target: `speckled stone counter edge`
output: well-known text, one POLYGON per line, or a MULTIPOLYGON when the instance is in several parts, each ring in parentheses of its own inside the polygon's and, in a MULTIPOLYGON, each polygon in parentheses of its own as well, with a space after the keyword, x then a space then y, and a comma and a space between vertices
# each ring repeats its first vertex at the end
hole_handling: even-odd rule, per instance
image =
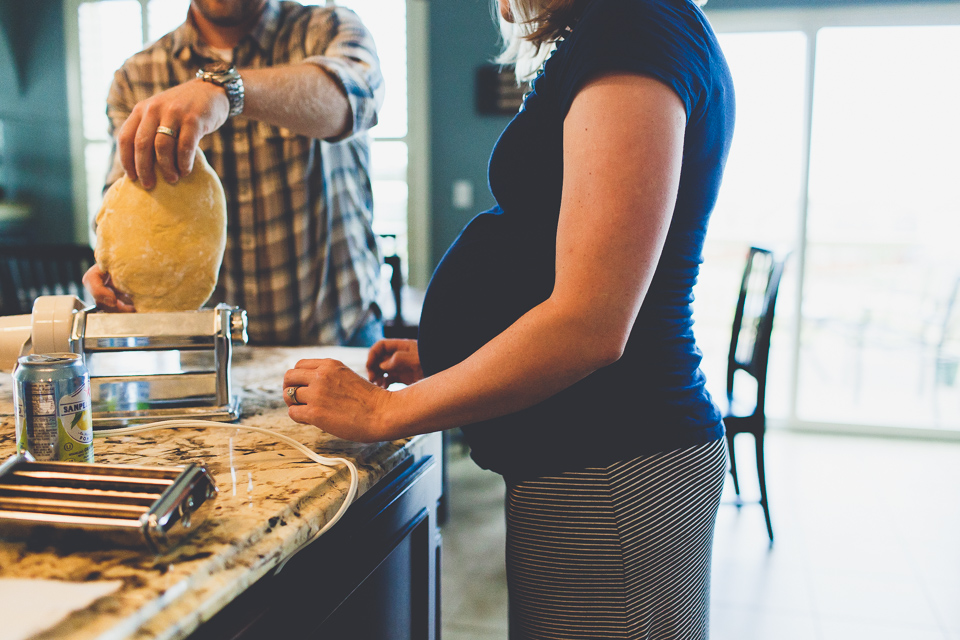
MULTIPOLYGON (((205 464, 221 488, 212 514, 193 536, 165 556, 155 556, 142 549, 105 548, 87 539, 65 545, 61 537, 0 541, 0 577, 64 579, 73 581, 122 580, 125 586, 35 637, 39 640, 56 639, 184 638, 260 578, 276 568, 336 514, 350 484, 346 466, 328 467, 309 461, 299 453, 269 437, 239 429, 190 429, 97 439, 95 446, 97 462, 170 466, 190 462, 205 464)), ((408 441, 367 445, 340 441, 314 428, 290 422, 281 397, 282 374, 301 358, 336 357, 359 371, 365 358, 365 350, 306 348, 245 348, 238 355, 233 374, 245 404, 241 424, 271 428, 294 438, 322 455, 347 457, 357 463, 360 479, 359 496, 408 456, 408 441)), ((8 373, 0 375, 0 459, 14 453, 11 383, 8 373)))

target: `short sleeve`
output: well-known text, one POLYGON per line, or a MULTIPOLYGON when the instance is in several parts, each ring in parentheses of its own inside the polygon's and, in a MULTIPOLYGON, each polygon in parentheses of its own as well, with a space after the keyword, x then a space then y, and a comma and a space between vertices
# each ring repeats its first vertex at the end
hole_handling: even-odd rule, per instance
POLYGON ((708 51, 698 8, 688 0, 593 0, 587 7, 564 44, 567 50, 557 70, 560 76, 557 87, 560 110, 565 117, 576 95, 587 81, 604 73, 616 72, 635 73, 655 78, 673 89, 684 103, 688 121, 704 93, 708 51))

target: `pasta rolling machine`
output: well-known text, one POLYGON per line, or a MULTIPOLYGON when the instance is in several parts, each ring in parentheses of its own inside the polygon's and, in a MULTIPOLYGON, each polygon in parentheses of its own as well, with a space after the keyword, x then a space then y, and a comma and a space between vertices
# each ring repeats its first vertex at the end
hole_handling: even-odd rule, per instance
POLYGON ((231 421, 240 416, 240 399, 232 392, 231 367, 233 346, 247 343, 247 322, 245 310, 221 304, 215 308, 192 311, 146 313, 99 313, 73 296, 41 296, 35 301, 32 315, 0 317, 0 370, 12 371, 19 356, 34 353, 72 352, 81 354, 90 373, 93 422, 95 430, 164 419, 199 419, 231 421))

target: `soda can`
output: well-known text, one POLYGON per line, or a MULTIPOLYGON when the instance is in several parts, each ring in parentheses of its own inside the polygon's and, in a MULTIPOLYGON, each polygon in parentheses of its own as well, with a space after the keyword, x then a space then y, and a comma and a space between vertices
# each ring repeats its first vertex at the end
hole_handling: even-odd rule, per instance
POLYGON ((15 403, 15 418, 18 452, 28 451, 36 460, 52 460, 93 463, 94 459, 90 383, 89 374, 80 355, 72 353, 55 353, 51 354, 34 354, 21 357, 13 374, 15 403))

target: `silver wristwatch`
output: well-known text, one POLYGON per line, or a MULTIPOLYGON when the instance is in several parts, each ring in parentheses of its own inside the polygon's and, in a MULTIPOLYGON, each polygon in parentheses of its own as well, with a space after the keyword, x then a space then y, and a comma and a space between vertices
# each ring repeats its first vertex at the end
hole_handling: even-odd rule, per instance
POLYGON ((230 108, 229 117, 239 115, 244 109, 244 89, 242 79, 234 66, 226 62, 218 61, 205 66, 197 72, 197 78, 223 87, 228 98, 230 108))

